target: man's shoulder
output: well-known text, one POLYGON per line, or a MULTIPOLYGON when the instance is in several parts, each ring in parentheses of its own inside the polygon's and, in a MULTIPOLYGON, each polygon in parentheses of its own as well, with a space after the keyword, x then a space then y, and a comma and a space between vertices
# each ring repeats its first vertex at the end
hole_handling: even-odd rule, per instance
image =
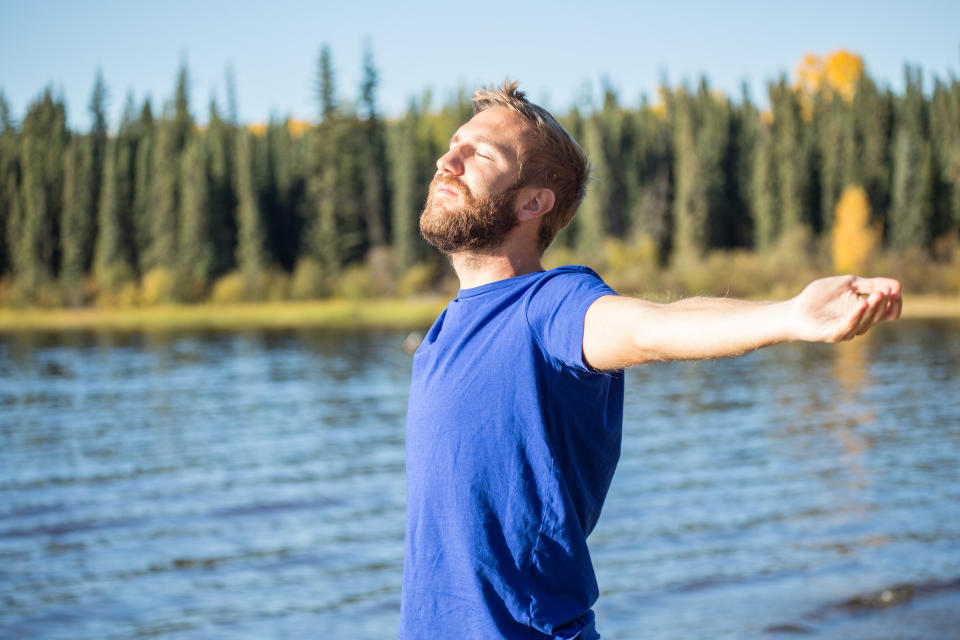
POLYGON ((567 265, 558 266, 545 271, 544 276, 546 277, 562 275, 585 275, 594 277, 600 280, 600 276, 591 268, 589 266, 577 264, 569 264, 567 265))
POLYGON ((543 272, 531 288, 531 293, 540 296, 553 296, 566 297, 572 293, 579 291, 586 292, 599 290, 610 294, 615 293, 592 268, 584 265, 564 265, 555 267, 543 272))

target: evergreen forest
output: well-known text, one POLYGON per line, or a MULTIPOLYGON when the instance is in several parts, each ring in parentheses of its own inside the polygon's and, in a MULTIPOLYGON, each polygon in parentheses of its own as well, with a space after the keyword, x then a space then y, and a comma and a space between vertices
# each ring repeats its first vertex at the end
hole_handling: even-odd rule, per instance
MULTIPOLYGON (((403 117, 386 120, 377 106, 378 71, 368 51, 356 99, 344 99, 336 82, 331 51, 323 47, 316 62, 316 122, 273 119, 263 126, 238 123, 235 101, 209 103, 202 127, 190 99, 187 67, 178 69, 171 98, 161 105, 127 99, 120 122, 111 126, 106 117, 108 89, 102 76, 96 76, 88 107, 94 123, 88 132, 68 129, 65 102, 48 87, 18 120, 0 92, 0 306, 127 306, 174 302, 215 302, 413 295, 451 288, 446 260, 419 237, 418 218, 435 165, 454 130, 472 114, 467 90, 438 107, 429 91, 410 102, 403 117)), ((799 277, 864 269, 904 278, 907 290, 960 294, 960 81, 953 75, 924 87, 921 70, 907 66, 901 94, 876 84, 857 55, 842 51, 803 60, 791 79, 784 75, 768 84, 763 108, 748 93, 730 97, 712 90, 706 78, 693 85, 661 86, 656 95, 627 107, 611 86, 556 115, 583 147, 591 161, 592 179, 580 211, 545 257, 549 264, 575 261, 593 265, 615 286, 636 292, 768 294, 787 291, 799 277)))

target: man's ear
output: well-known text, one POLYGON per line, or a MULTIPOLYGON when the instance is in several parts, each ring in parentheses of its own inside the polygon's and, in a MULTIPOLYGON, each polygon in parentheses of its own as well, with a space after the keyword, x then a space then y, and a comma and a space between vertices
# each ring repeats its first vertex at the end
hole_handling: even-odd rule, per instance
POLYGON ((552 189, 537 187, 528 187, 521 190, 517 197, 517 210, 518 222, 523 222, 541 217, 553 209, 555 202, 555 195, 552 189))

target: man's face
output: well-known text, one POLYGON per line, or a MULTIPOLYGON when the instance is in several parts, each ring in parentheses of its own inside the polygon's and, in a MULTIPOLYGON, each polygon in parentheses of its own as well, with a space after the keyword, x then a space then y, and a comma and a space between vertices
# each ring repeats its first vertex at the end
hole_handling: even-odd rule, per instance
POLYGON ((502 107, 494 107, 481 112, 459 128, 451 140, 450 150, 437 161, 438 171, 431 183, 426 204, 420 219, 420 229, 426 240, 446 253, 484 250, 498 245, 517 222, 514 199, 519 188, 521 147, 526 128, 519 116, 502 107))

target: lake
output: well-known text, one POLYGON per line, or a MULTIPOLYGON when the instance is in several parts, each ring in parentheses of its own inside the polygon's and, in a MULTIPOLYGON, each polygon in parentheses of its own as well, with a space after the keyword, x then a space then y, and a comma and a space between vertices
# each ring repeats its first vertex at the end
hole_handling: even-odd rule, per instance
MULTIPOLYGON (((394 638, 398 621, 404 526, 404 419, 412 358, 401 350, 404 333, 325 331, 162 333, 24 333, 0 335, 0 638, 209 638, 394 638)), ((842 345, 780 345, 734 359, 644 366, 627 372, 623 453, 600 523, 589 540, 602 592, 595 611, 604 640, 644 638, 955 638, 960 624, 960 321, 904 320, 842 345)))

